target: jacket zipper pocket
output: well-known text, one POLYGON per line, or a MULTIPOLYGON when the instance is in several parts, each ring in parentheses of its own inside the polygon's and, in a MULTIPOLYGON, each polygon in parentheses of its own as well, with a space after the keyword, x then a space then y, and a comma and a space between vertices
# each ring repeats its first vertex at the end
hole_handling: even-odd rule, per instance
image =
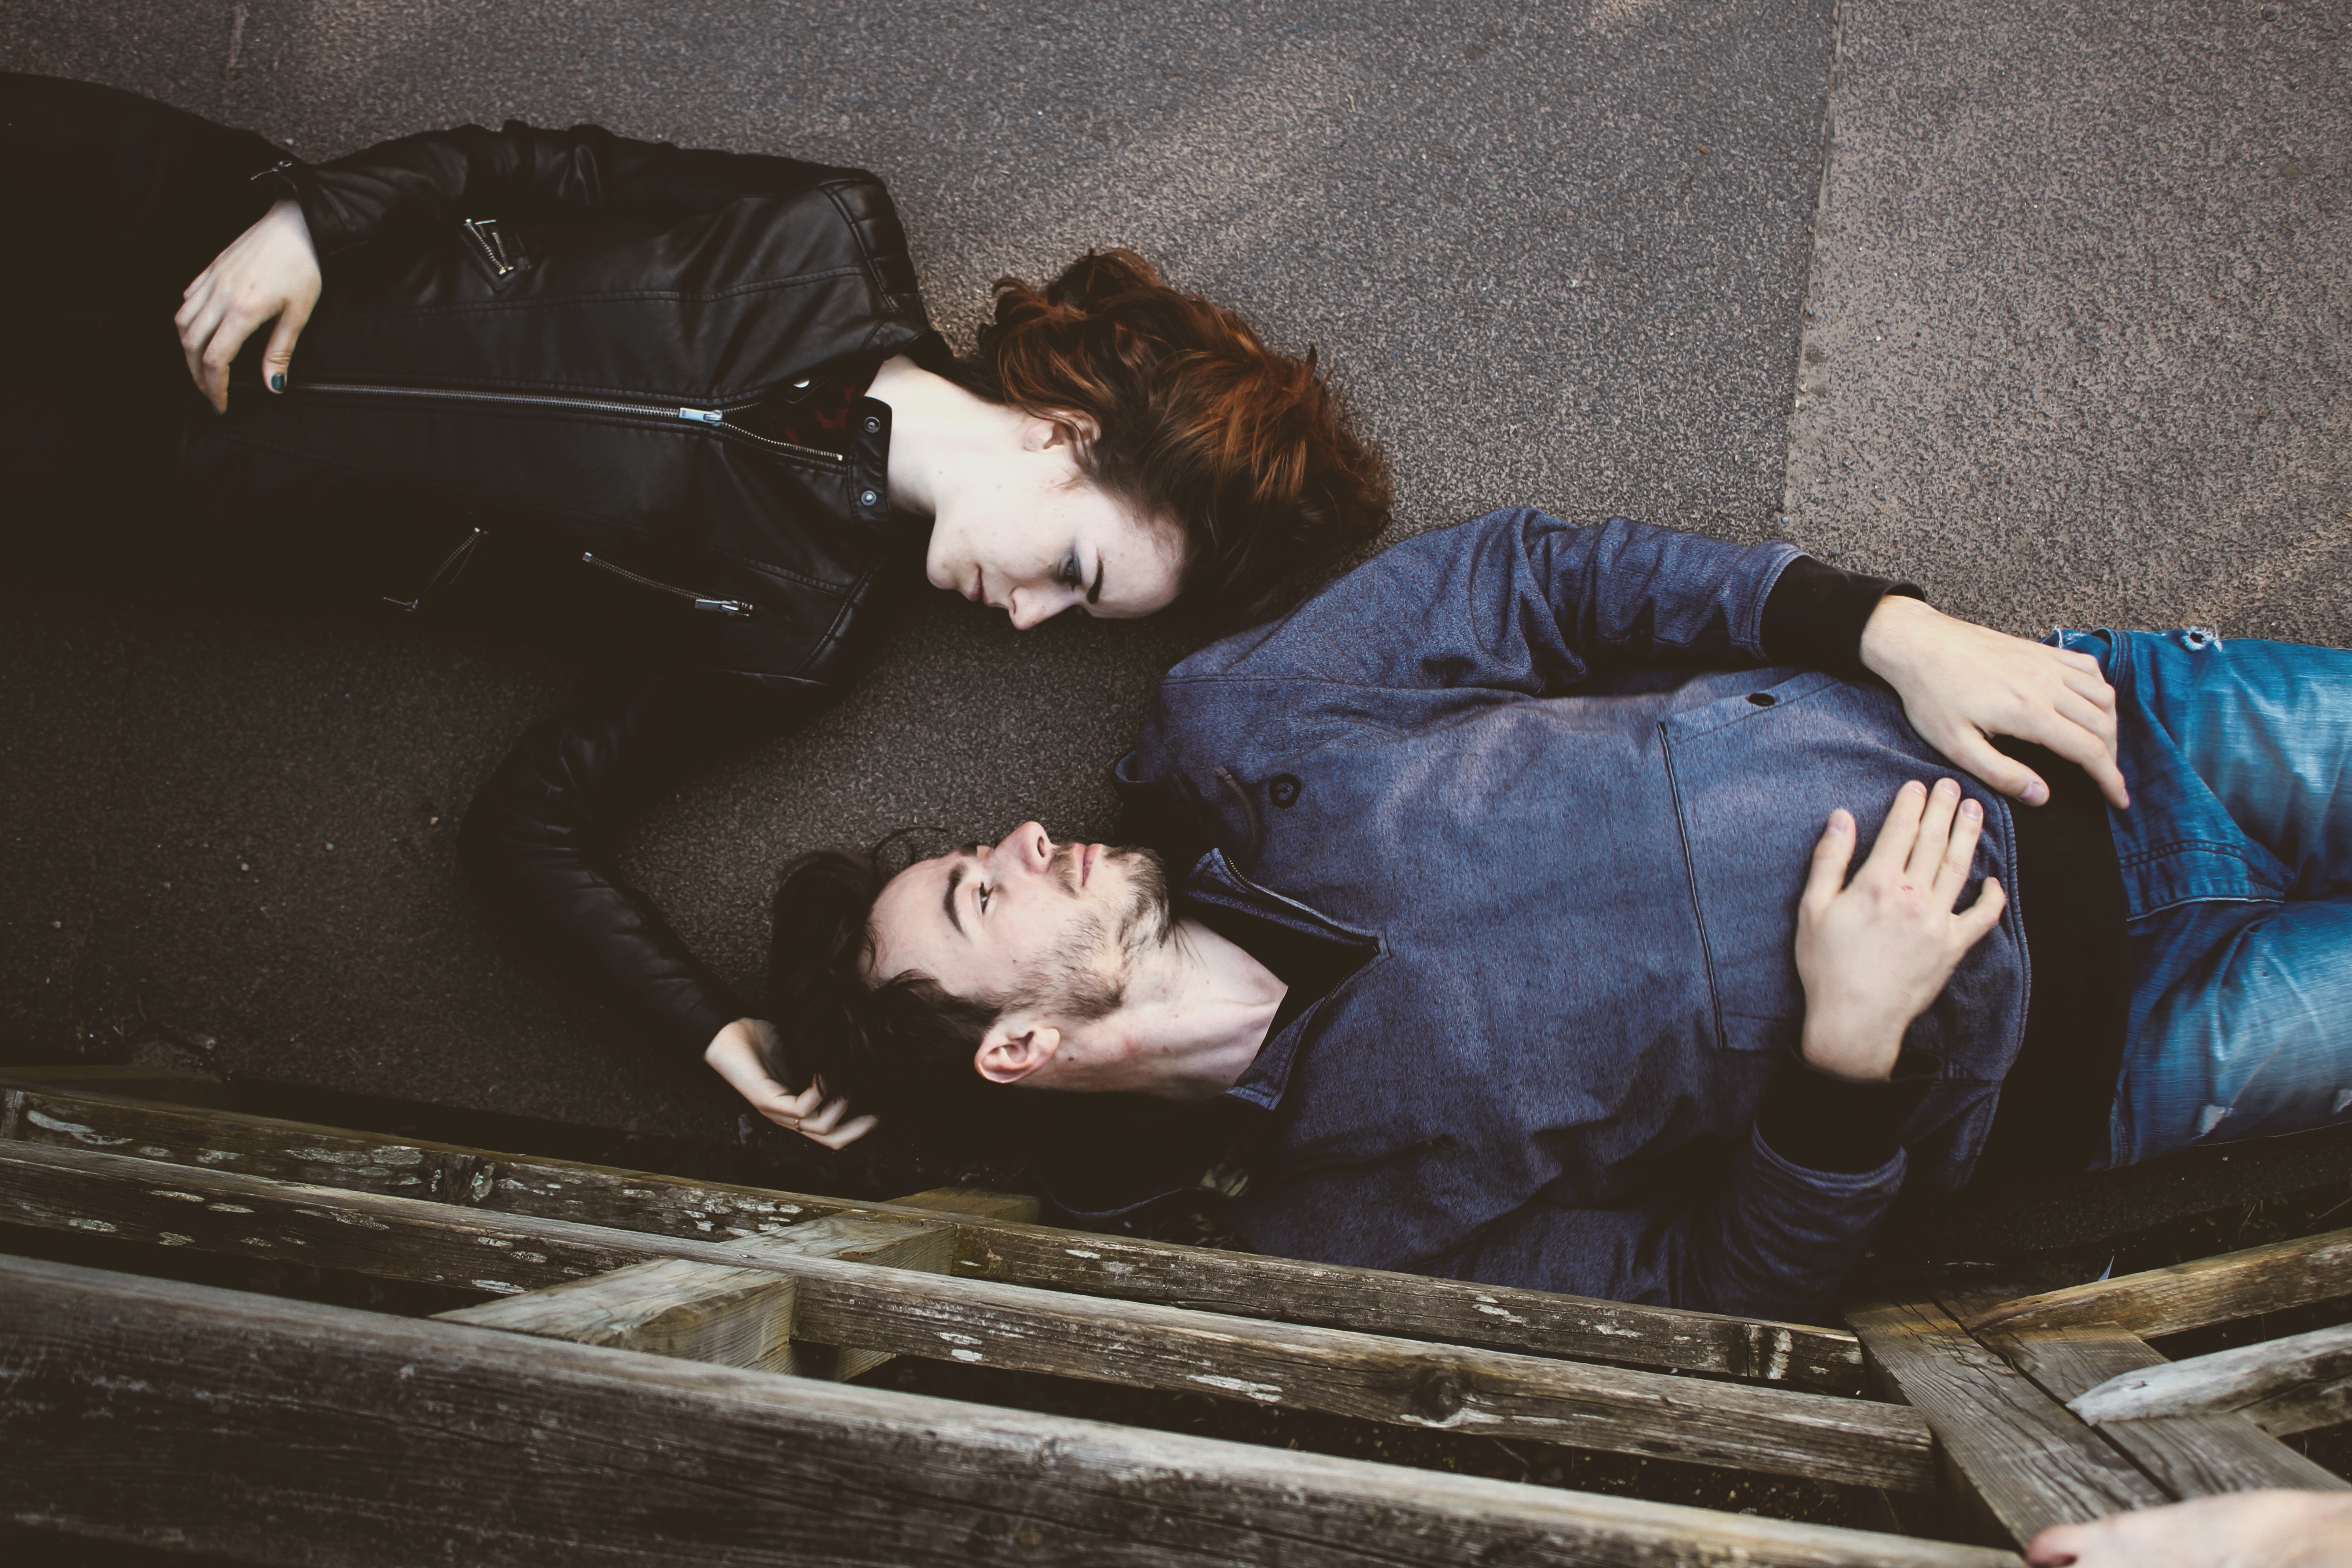
POLYGON ((505 237, 496 219, 479 220, 467 219, 461 221, 461 227, 490 270, 493 282, 501 284, 520 268, 520 260, 511 255, 505 237))
POLYGON ((754 614, 754 606, 746 601, 704 597, 687 589, 650 578, 589 552, 583 552, 582 563, 634 584, 686 601, 694 611, 722 615, 733 618, 748 618, 754 614))
POLYGON ((461 572, 478 545, 484 531, 478 525, 450 551, 413 599, 402 600, 384 595, 383 602, 404 611, 414 613, 435 590, 454 580, 461 572))

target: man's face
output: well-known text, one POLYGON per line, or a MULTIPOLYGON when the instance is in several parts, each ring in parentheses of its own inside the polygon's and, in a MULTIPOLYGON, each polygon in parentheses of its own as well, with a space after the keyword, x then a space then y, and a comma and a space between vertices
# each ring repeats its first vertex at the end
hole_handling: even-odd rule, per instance
POLYGON ((1031 1006, 1066 1013, 1070 1023, 1101 1016, 1117 1008, 1131 958, 1164 940, 1170 924, 1166 886, 1158 858, 1146 850, 1091 845, 1055 846, 1036 822, 1027 822, 993 847, 976 846, 914 865, 892 879, 877 900, 870 919, 875 948, 868 978, 878 983, 910 970, 922 972, 958 997, 1001 999, 1009 1009, 1031 1006))

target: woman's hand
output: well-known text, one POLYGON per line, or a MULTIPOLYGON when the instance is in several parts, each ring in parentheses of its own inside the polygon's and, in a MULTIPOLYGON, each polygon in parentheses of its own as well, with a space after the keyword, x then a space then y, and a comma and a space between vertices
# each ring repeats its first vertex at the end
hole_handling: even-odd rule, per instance
POLYGON ((1955 914, 1954 904, 1966 884, 1982 824, 1982 808, 1948 778, 1930 790, 1915 781, 1899 790, 1866 861, 1849 885, 1845 877, 1856 842, 1855 823, 1843 808, 1834 811, 1816 848, 1800 905, 1795 956, 1807 999, 1801 1049, 1807 1064, 1835 1078, 1881 1081, 1890 1079, 1907 1025, 1934 1001, 1964 955, 1994 927, 2006 902, 2000 882, 1989 879, 1970 909, 1955 914))
POLYGON ((846 1099, 825 1099, 821 1080, 796 1095, 773 1079, 765 1063, 780 1045, 772 1025, 760 1019, 740 1018, 722 1028, 706 1047, 704 1059, 764 1118, 835 1152, 856 1141, 879 1123, 877 1116, 864 1115, 843 1121, 848 1108, 846 1099))
POLYGON ((2026 1560, 2038 1568, 2328 1568, 2352 1562, 2352 1497, 2341 1492, 2273 1490, 2211 1495, 2082 1524, 2048 1527, 2031 1542, 2026 1560))
POLYGON ((188 287, 174 320, 186 363, 198 389, 217 410, 226 411, 230 365, 253 331, 274 317, 277 323, 264 355, 264 382, 273 391, 283 391, 295 344, 320 296, 322 281, 317 257, 299 203, 283 198, 223 251, 188 287))
POLYGON ((2116 698, 2094 659, 2085 654, 2046 647, 1946 616, 1917 599, 1890 596, 1882 601, 1864 628, 1860 649, 1864 664, 1895 688, 1915 729, 1951 763, 1977 775, 1992 788, 2035 806, 2048 800, 2048 786, 2032 769, 1993 749, 1990 737, 2003 734, 2039 744, 2083 768, 2118 809, 2129 806, 2128 791, 2116 763, 2116 698))

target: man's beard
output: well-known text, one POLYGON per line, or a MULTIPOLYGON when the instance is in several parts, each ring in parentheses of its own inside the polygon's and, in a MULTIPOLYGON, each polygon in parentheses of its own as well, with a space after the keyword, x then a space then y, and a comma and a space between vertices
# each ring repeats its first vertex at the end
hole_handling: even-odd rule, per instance
MULTIPOLYGON (((1115 918, 1089 914, 1074 926, 1067 940, 1041 963, 1039 976, 1021 992, 1003 1000, 1001 1012, 1040 1010, 1078 1024, 1108 1016, 1121 1006, 1139 960, 1167 942, 1173 928, 1172 905, 1163 860, 1150 848, 1131 846, 1107 848, 1096 871, 1116 863, 1129 869, 1129 893, 1115 918), (1115 961, 1106 964, 1107 949, 1115 961)), ((1076 891, 1076 851, 1060 875, 1076 891)))

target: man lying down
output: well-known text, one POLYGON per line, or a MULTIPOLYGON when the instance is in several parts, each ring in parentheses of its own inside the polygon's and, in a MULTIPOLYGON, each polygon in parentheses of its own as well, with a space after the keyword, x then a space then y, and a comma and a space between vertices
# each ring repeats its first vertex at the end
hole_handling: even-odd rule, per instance
POLYGON ((1230 1192, 1229 1222, 1254 1248, 1293 1257, 1780 1319, 1821 1315, 1901 1188, 1947 1191, 1991 1173, 2127 1164, 2189 1145, 2322 1125, 2352 1107, 2352 792, 2336 788, 2352 736, 2352 653, 2178 633, 2060 633, 2044 647, 1969 626, 1775 543, 1747 548, 1617 521, 1586 530, 1521 510, 1421 536, 1386 551, 1279 621, 1213 645, 1169 673, 1139 742, 1115 772, 1139 845, 1060 844, 1037 824, 884 878, 869 858, 825 851, 794 864, 777 897, 778 1075, 929 1126, 1031 1125, 1052 1196, 1083 1222, 1108 1226, 1207 1179, 1230 1192), (1951 775, 1923 731, 2035 805, 1951 775), (2012 742, 1996 752, 1983 732, 2015 728, 2085 762, 2012 742), (2001 703, 2044 716, 2006 725, 2001 703))

